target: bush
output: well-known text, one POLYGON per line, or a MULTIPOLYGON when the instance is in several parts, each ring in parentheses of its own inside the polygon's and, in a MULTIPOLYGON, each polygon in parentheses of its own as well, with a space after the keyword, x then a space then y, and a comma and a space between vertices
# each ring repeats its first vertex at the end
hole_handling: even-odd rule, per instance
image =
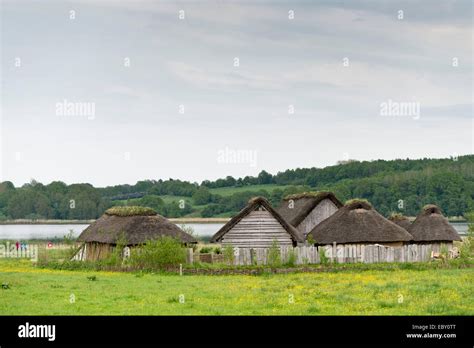
POLYGON ((267 260, 267 264, 271 267, 277 267, 281 265, 281 254, 279 245, 277 241, 273 240, 271 247, 269 248, 267 260))
POLYGON ((127 242, 124 234, 122 234, 116 242, 116 244, 111 254, 105 259, 101 261, 101 263, 107 266, 116 266, 120 265, 124 262, 123 257, 123 251, 125 247, 126 245, 127 247, 127 242))
POLYGON ((318 250, 320 254, 320 263, 323 265, 327 265, 329 263, 329 259, 326 254, 326 249, 322 246, 321 245, 318 249, 318 250))
POLYGON ((186 262, 186 250, 182 245, 180 241, 170 237, 163 237, 159 239, 150 241, 132 251, 130 259, 130 263, 141 268, 157 269, 167 269, 175 267, 186 262))
POLYGON ((232 245, 226 245, 223 250, 224 260, 225 262, 231 265, 234 263, 235 256, 234 255, 234 249, 232 245))
POLYGON ((212 247, 204 247, 200 249, 200 254, 203 254, 212 253, 213 249, 212 247))
POLYGON ((286 265, 290 267, 294 267, 296 263, 296 255, 294 249, 290 249, 288 256, 288 261, 287 259, 286 265))
POLYGON ((222 252, 221 248, 220 247, 216 247, 214 248, 211 246, 205 246, 201 248, 199 252, 202 254, 212 253, 217 254, 221 254, 222 252))
MULTIPOLYGON (((186 233, 187 233, 197 240, 201 239, 200 238, 195 232, 193 227, 189 226, 185 224, 181 224, 179 227, 186 233)), ((197 244, 190 244, 192 245, 188 245, 188 247, 193 249, 193 251, 194 253, 197 249, 197 244)))

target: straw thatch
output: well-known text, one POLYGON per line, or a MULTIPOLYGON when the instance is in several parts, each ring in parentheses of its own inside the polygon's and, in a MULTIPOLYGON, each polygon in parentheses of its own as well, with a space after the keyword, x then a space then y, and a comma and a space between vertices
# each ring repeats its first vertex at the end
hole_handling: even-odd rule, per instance
POLYGON ((356 243, 383 243, 406 242, 412 240, 412 236, 404 229, 380 215, 371 205, 369 202, 362 200, 352 200, 348 202, 334 214, 315 227, 310 233, 317 244, 331 244, 335 242, 339 244, 356 243))
POLYGON ((143 209, 143 207, 116 207, 106 211, 105 214, 85 229, 78 238, 78 242, 116 244, 118 240, 124 238, 127 245, 136 245, 145 243, 147 240, 151 240, 166 236, 173 237, 185 243, 198 243, 193 237, 165 218, 157 214, 150 208, 143 209))
POLYGON ((264 197, 257 197, 250 199, 248 205, 244 208, 235 216, 229 221, 211 238, 211 242, 219 242, 227 232, 231 230, 234 226, 246 216, 253 211, 262 206, 275 218, 288 233, 291 237, 292 241, 296 243, 300 242, 304 242, 304 238, 297 229, 290 225, 270 204, 264 197))
POLYGON ((343 207, 343 205, 332 192, 320 191, 322 192, 305 192, 303 193, 290 195, 285 197, 282 203, 277 210, 280 215, 293 226, 298 226, 313 210, 319 203, 325 199, 332 201, 337 208, 343 207), (289 201, 293 200, 293 208, 290 208, 289 201))
POLYGON ((448 221, 443 215, 438 206, 429 204, 425 206, 415 220, 408 230, 413 236, 415 242, 432 242, 437 241, 442 242, 455 241, 459 241, 462 239, 452 225, 450 225, 448 221))
POLYGON ((411 225, 411 221, 406 216, 396 213, 398 214, 392 214, 389 218, 390 221, 405 229, 406 230, 408 230, 411 225))

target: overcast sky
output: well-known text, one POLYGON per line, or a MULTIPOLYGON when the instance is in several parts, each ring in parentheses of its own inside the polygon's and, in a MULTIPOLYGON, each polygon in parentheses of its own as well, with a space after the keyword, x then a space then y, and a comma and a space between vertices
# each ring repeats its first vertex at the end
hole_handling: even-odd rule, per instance
POLYGON ((455 156, 474 153, 472 1, 307 1, 303 2, 193 1, 12 1, 2 0, 2 51, 1 180, 10 180, 19 186, 33 178, 44 183, 59 180, 69 183, 88 182, 100 186, 134 182, 138 180, 176 178, 195 181, 231 176, 256 175, 262 168, 272 173, 299 167, 323 167, 348 158, 361 160, 455 156), (65 100, 70 103, 69 116, 60 110, 65 100), (79 107, 93 107, 94 114, 86 114, 79 107), (413 106, 398 114, 395 106, 413 106), (389 114, 382 112, 383 106, 391 105, 389 114), (232 158, 233 150, 242 157, 232 158))

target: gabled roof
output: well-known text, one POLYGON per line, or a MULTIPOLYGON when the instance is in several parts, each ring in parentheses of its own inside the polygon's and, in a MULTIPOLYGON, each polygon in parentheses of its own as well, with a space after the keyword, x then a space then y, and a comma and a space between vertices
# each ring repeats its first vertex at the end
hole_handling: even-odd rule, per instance
POLYGON ((319 203, 325 199, 329 199, 335 204, 337 208, 341 208, 343 205, 332 192, 320 191, 322 192, 308 192, 286 196, 281 205, 277 209, 280 215, 293 226, 298 226, 311 212, 319 203), (290 200, 293 200, 293 208, 289 207, 290 200))
POLYGON ((313 228, 310 233, 317 244, 348 243, 368 243, 391 242, 406 242, 414 239, 406 230, 385 218, 374 209, 369 202, 355 199, 349 202, 332 215, 313 228))
POLYGON ((456 240, 460 242, 461 238, 453 226, 449 224, 448 220, 443 215, 440 209, 435 205, 430 204, 425 206, 415 220, 408 230, 413 236, 415 241, 452 241, 456 240))
POLYGON ((304 238, 297 229, 290 225, 270 204, 265 198, 261 197, 255 197, 250 200, 247 206, 243 209, 220 229, 211 239, 211 242, 216 242, 220 241, 225 234, 230 230, 241 220, 247 215, 251 212, 258 208, 259 206, 263 206, 283 227, 290 235, 294 242, 304 242, 304 238))

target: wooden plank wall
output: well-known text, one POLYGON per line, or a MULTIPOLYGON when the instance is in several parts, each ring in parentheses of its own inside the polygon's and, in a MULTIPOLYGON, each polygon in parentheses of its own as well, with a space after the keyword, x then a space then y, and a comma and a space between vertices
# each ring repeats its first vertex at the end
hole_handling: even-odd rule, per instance
POLYGON ((292 245, 292 240, 290 235, 276 219, 266 210, 256 210, 251 212, 241 220, 229 231, 225 234, 221 242, 222 245, 231 245, 235 247, 262 248, 270 247, 275 239, 279 245, 286 246, 292 245))
POLYGON ((74 256, 71 260, 84 261, 93 261, 103 259, 108 257, 112 252, 114 247, 111 245, 103 243, 85 243, 81 248, 74 256))
MULTIPOLYGON (((439 253, 442 248, 441 243, 435 244, 413 244, 394 247, 385 246, 376 244, 372 245, 357 244, 329 245, 317 247, 313 246, 300 246, 296 247, 288 246, 284 246, 280 247, 280 257, 282 265, 287 263, 290 257, 294 256, 294 263, 299 265, 308 264, 316 264, 321 262, 321 254, 323 251, 329 262, 346 263, 354 263, 358 262, 367 263, 392 262, 416 262, 429 261, 431 257, 432 252, 439 253)), ((251 264, 263 265, 267 264, 269 248, 242 248, 236 247, 234 250, 234 265, 253 265, 251 264)), ((445 244, 447 250, 452 250, 452 243, 445 244)))
POLYGON ((335 213, 338 209, 336 205, 329 199, 326 198, 319 203, 297 227, 297 229, 301 232, 306 236, 315 226, 335 213))

